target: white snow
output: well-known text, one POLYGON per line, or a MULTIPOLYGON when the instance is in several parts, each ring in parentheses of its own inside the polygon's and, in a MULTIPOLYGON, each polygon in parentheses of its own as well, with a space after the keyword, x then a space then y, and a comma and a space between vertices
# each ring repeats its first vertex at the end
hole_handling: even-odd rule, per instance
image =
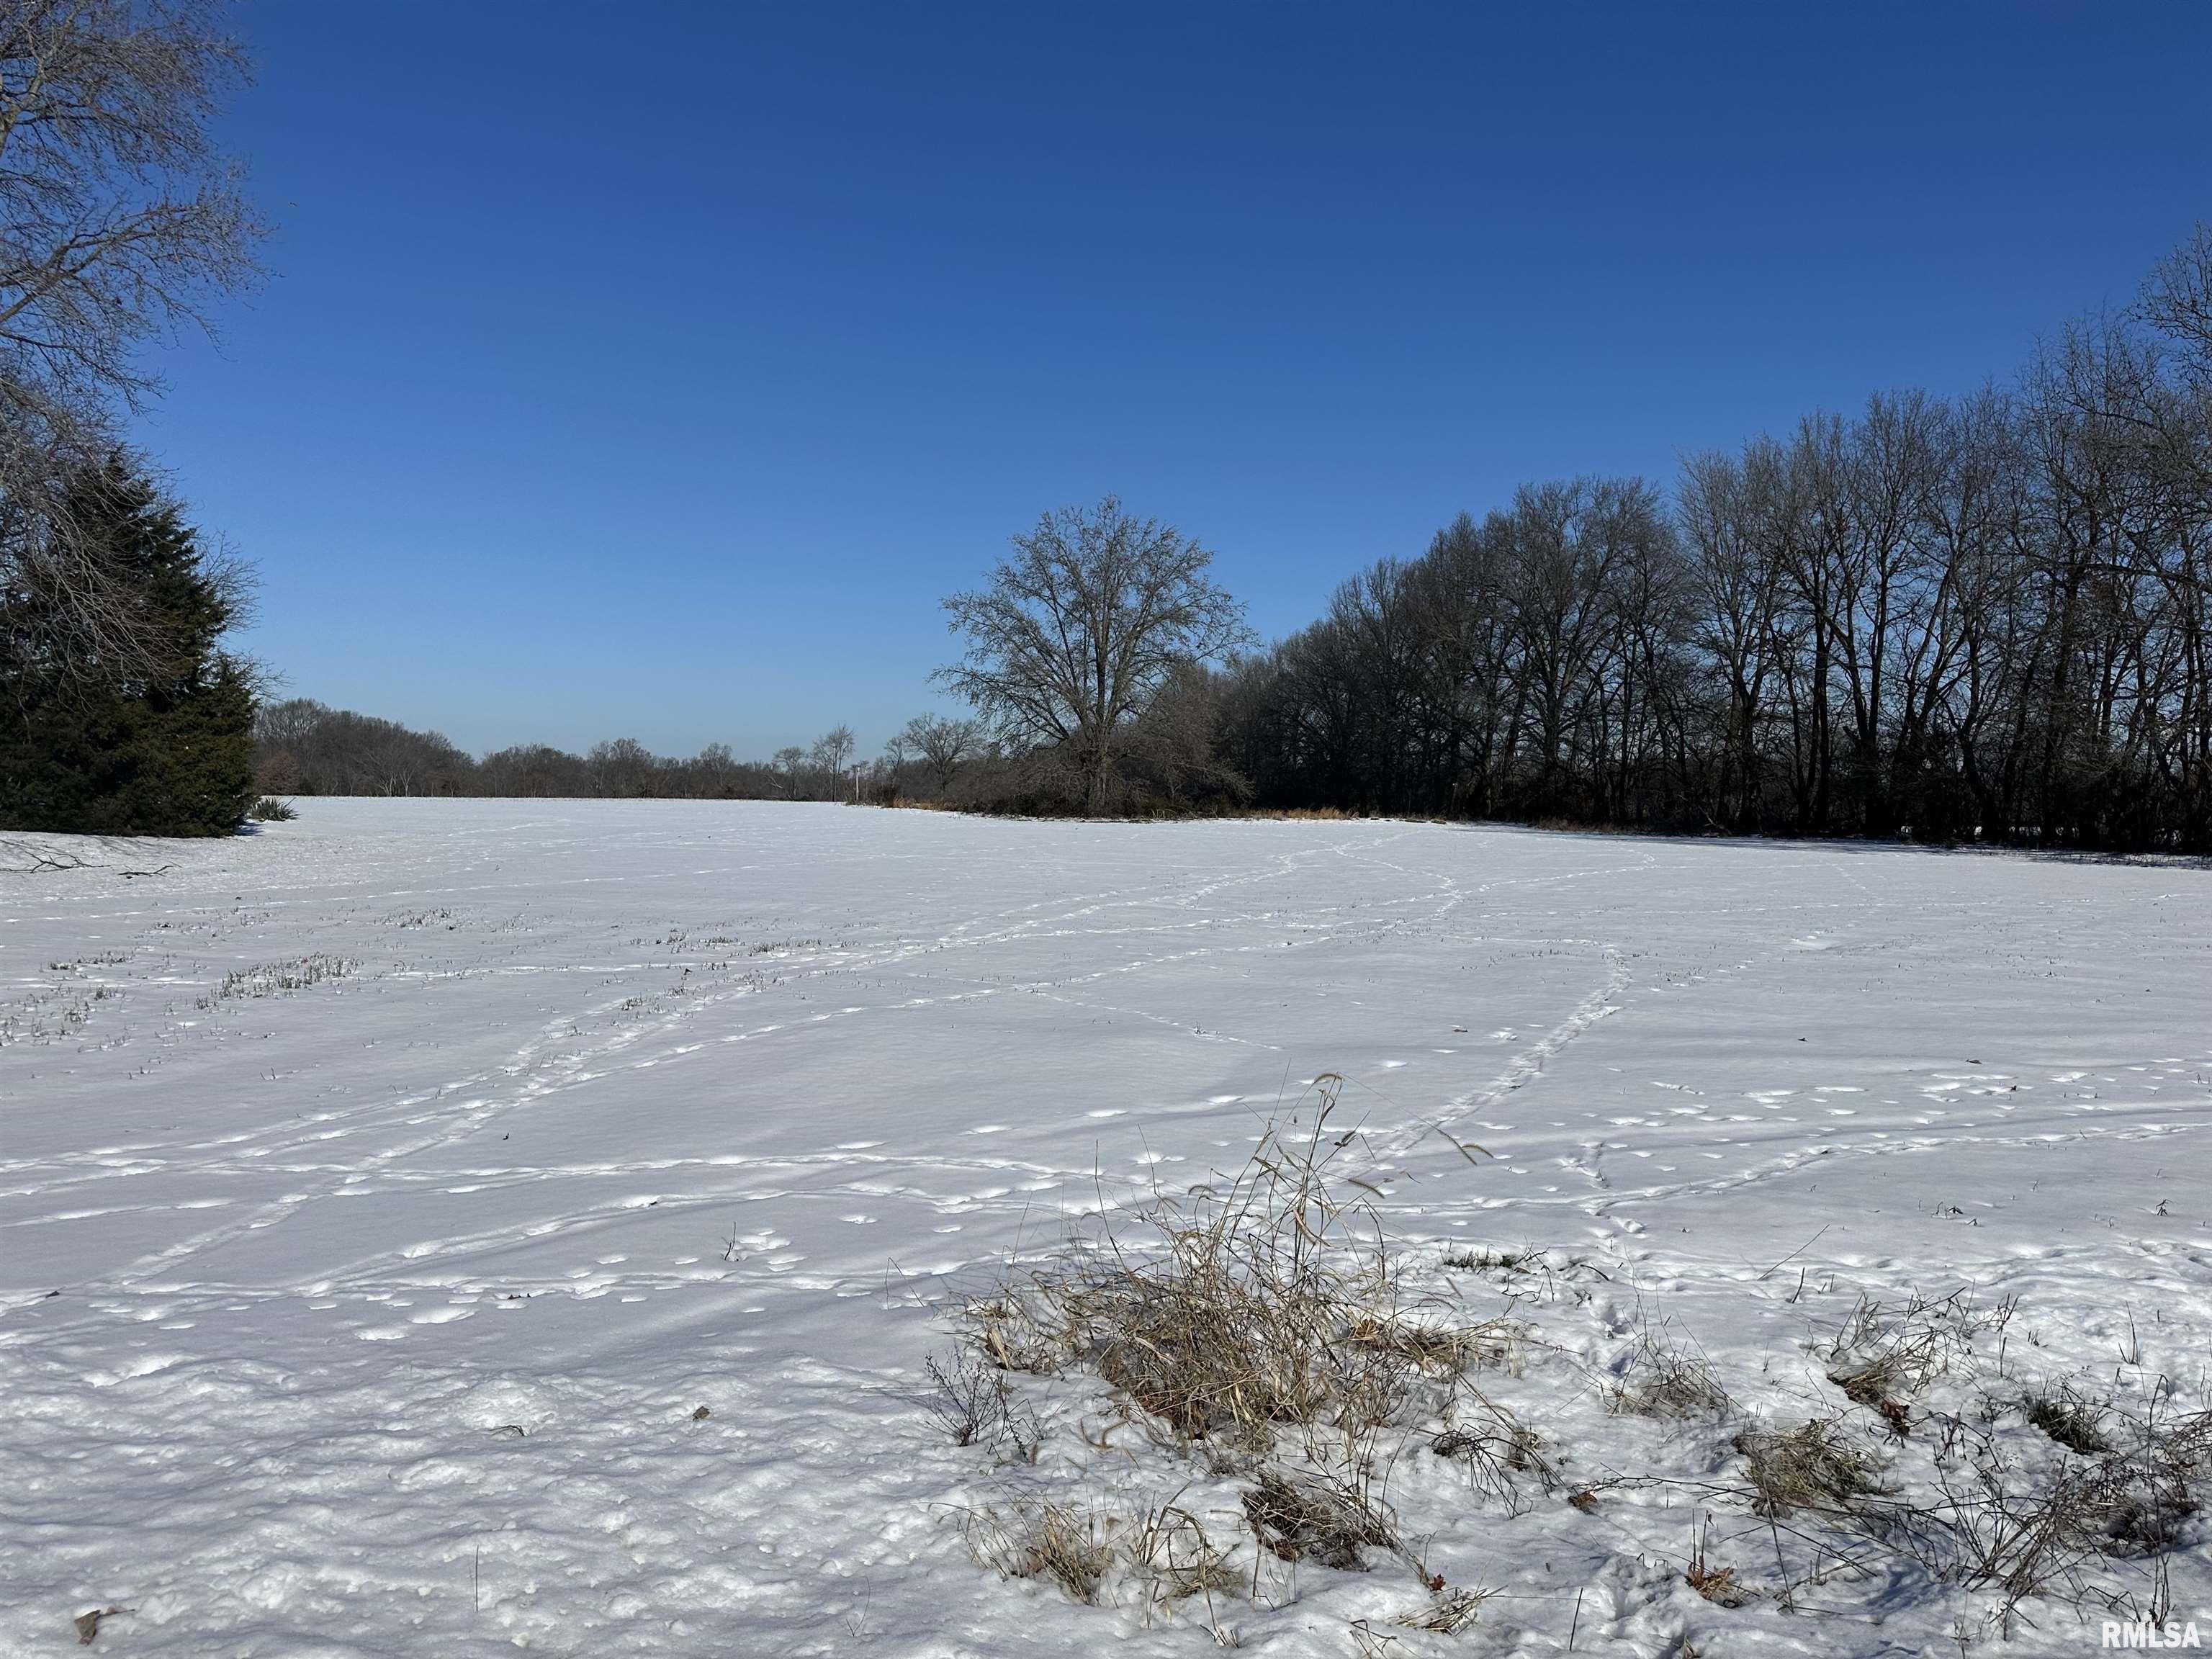
MULTIPOLYGON (((2007 1340, 2050 1373, 2200 1398, 2212 1315, 2212 872, 2171 866, 1825 845, 1692 842, 1357 822, 1062 825, 782 804, 305 801, 299 821, 224 842, 70 844, 92 866, 0 878, 0 1653, 73 1651, 75 1613, 113 1606, 98 1647, 125 1654, 983 1654, 1210 1651, 1203 1624, 1086 1607, 977 1569, 948 1518, 1005 1477, 945 1438, 924 1407, 923 1360, 948 1340, 944 1298, 1139 1182, 1175 1188, 1241 1163, 1266 1120, 1332 1070, 1367 1134, 1352 1155, 1407 1248, 1534 1245, 1588 1266, 1578 1293, 1527 1316, 1592 1374, 1657 1326, 1705 1354, 1740 1400, 1781 1421, 1861 1293, 2019 1297, 2007 1340)), ((1423 1656, 1577 1651, 1953 1653, 1954 1604, 1924 1587, 1835 1587, 1819 1610, 1713 1607, 1680 1583, 1695 1506, 1674 1490, 1503 1516, 1409 1471, 1402 1490, 1440 1574, 1500 1592, 1459 1637, 1390 1629, 1419 1595, 1404 1571, 1307 1574, 1280 1605, 1237 1613, 1248 1651, 1341 1656, 1355 1619, 1423 1656)), ((1534 1364, 1516 1395, 1581 1480, 1608 1467, 1580 1389, 1534 1364)), ((1060 1384, 1039 1479, 1113 1480, 1071 1426, 1084 1398, 1060 1384)), ((2212 1623, 2202 1522, 2172 1583, 2178 1613, 2212 1623)), ((2075 1652, 2099 1636, 2069 1613, 1990 1652, 2075 1652)), ((1641 1425, 1655 1460, 1725 1456, 1672 1429, 1641 1425)), ((1175 1491, 1172 1468, 1132 1458, 1125 1478, 1175 1491)), ((1732 1557, 1756 1579, 1765 1524, 1732 1557)))

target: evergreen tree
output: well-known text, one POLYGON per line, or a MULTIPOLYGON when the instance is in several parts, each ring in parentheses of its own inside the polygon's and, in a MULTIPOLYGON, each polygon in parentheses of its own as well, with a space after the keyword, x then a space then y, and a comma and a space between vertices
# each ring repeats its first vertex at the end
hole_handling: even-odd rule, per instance
MULTIPOLYGON (((64 659, 54 650, 4 653, 4 730, 0 730, 0 827, 104 834, 210 836, 231 833, 252 801, 253 694, 242 664, 219 647, 236 608, 225 584, 204 562, 191 526, 120 455, 76 486, 73 508, 80 534, 94 546, 157 647, 149 661, 112 664, 64 659)), ((0 594, 0 630, 15 642, 53 636, 45 624, 46 596, 21 586, 0 594)))

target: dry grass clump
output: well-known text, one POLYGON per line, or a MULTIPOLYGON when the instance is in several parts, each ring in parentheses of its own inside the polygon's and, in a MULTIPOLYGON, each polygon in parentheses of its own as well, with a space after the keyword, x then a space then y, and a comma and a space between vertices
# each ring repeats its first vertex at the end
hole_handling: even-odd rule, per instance
POLYGON ((1936 1381, 1974 1363, 1974 1339, 1984 1334, 2002 1333, 2016 1306, 2009 1298, 1984 1305, 1963 1289, 1933 1300, 1914 1293, 1899 1306, 1863 1297, 1848 1320, 1827 1346, 1828 1376, 1852 1402, 1875 1411, 1900 1438, 1911 1431, 1911 1403, 1936 1381))
POLYGON ((1712 1517, 1709 1515, 1693 1527, 1692 1551, 1684 1570, 1684 1579, 1700 1597, 1718 1606, 1733 1609, 1747 1606, 1763 1592, 1739 1580, 1735 1567, 1719 1565, 1709 1556, 1712 1517))
MULTIPOLYGON (((2064 1492, 2067 1540, 2117 1557, 2158 1556, 2183 1546, 2186 1525, 2205 1507, 2207 1476, 2212 1476, 2212 1409, 2170 1416, 2162 1389, 2148 1412, 2138 1416, 2111 1403, 2075 1401, 2059 1413, 2060 1426, 2086 1443, 2068 1448, 2074 1455, 2052 1486, 2064 1492)), ((2037 1421, 2032 1405, 2028 1419, 2057 1441, 2048 1425, 2037 1421)))
POLYGON ((1011 1579, 1041 1578, 1057 1584, 1070 1599, 1085 1605, 1097 1605, 1117 1556, 1115 1518, 1097 1510, 1050 1498, 1029 1496, 1004 1505, 964 1511, 961 1524, 971 1553, 977 1562, 1011 1579))
POLYGON ((1510 1273, 1525 1273, 1542 1260, 1542 1253, 1532 1246, 1517 1250, 1502 1250, 1486 1248, 1465 1248, 1449 1252, 1442 1258, 1441 1264, 1447 1270, 1470 1272, 1499 1271, 1510 1273))
POLYGON ((1004 1370, 1049 1376, 1060 1370, 1065 1342, 1064 1329, 1039 1322, 1041 1310, 1034 1299, 1010 1291, 968 1300, 961 1312, 975 1340, 992 1363, 1004 1370))
POLYGON ((1835 1422, 1815 1419, 1787 1431, 1747 1431, 1735 1437, 1735 1448, 1746 1457, 1754 1514, 1771 1518, 1802 1511, 1829 1516, 1848 1516, 1866 1499, 1880 1493, 1879 1467, 1872 1457, 1843 1440, 1835 1422))
POLYGON ((1616 1413, 1683 1420, 1724 1417, 1734 1410, 1734 1403, 1704 1358, 1686 1354, 1648 1331, 1640 1336, 1620 1365, 1619 1381, 1607 1392, 1607 1407, 1616 1413))
POLYGON ((1481 1607, 1496 1591, 1471 1589, 1461 1589, 1435 1594, 1428 1606, 1395 1616, 1390 1622, 1401 1627, 1456 1635, 1475 1622, 1481 1607))
POLYGON ((358 963, 322 953, 313 953, 291 960, 233 970, 227 974, 210 999, 202 998, 196 1006, 204 1008, 217 1001, 290 994, 349 976, 359 966, 358 963))
POLYGON ((1686 1583, 1704 1599, 1729 1609, 1742 1607, 1756 1598, 1759 1592, 1737 1581, 1734 1567, 1717 1566, 1700 1555, 1694 1557, 1684 1573, 1686 1583))
POLYGON ((1449 1426, 1430 1440, 1429 1449, 1437 1455, 1462 1466, 1474 1491, 1516 1516, 1526 1511, 1527 1503, 1522 1492, 1523 1482, 1532 1479, 1547 1492, 1556 1485, 1556 1469, 1543 1451, 1541 1437, 1531 1428, 1492 1401, 1480 1401, 1487 1421, 1449 1426))
POLYGON ((1454 1378, 1472 1370, 1510 1367, 1516 1363, 1525 1331, 1516 1321, 1501 1317, 1469 1327, 1439 1326, 1402 1317, 1358 1316, 1353 1319, 1345 1333, 1349 1342, 1398 1355, 1432 1378, 1454 1378))
POLYGON ((1237 1632, 1221 1623, 1216 1596, 1232 1596, 1243 1588, 1243 1576, 1231 1565, 1227 1552, 1215 1545, 1200 1517, 1173 1499, 1135 1512, 1091 1498, 1028 1494, 960 1512, 959 1523, 974 1560, 1008 1579, 1037 1579, 1054 1584, 1072 1601, 1093 1607, 1127 1598, 1115 1595, 1115 1584, 1126 1583, 1137 1589, 1136 1603, 1147 1624, 1194 1597, 1204 1601, 1206 1622, 1219 1646, 1237 1646, 1237 1632))
POLYGON ((1340 1570, 1363 1571, 1366 1565, 1362 1552, 1370 1547, 1396 1550, 1401 1547, 1395 1520, 1367 1493, 1353 1485, 1315 1475, 1269 1469, 1261 1472, 1255 1485, 1241 1494, 1247 1522, 1261 1544, 1280 1560, 1310 1560, 1340 1570))
MULTIPOLYGON (((2148 1413, 2133 1413, 2112 1399, 2089 1400, 2066 1388, 2019 1401, 1974 1387, 1963 1393, 1961 1410, 1927 1409, 1915 1440, 1887 1472, 1842 1439, 1838 1423, 1813 1421, 1784 1434, 1746 1433, 1735 1442, 1747 1460, 1753 1511, 1771 1518, 1803 1517, 1826 1526, 1825 1553, 1862 1572, 1881 1574, 1911 1561, 1936 1581, 1995 1597, 1994 1623, 2008 1631, 2027 1601, 2039 1597, 2110 1612, 2134 1605, 2131 1588, 2148 1583, 2154 1607, 2165 1595, 2166 1558, 2184 1545, 2189 1522, 2203 1509, 2204 1477, 2212 1471, 2212 1411, 2176 1416, 2162 1386, 2148 1413)), ((1814 1542, 1814 1534, 1786 1527, 1791 1535, 1814 1542)))
POLYGON ((1509 1321, 1455 1326, 1432 1304, 1401 1305, 1395 1261, 1370 1206, 1333 1192, 1327 1170, 1353 1137, 1329 1129, 1340 1078, 1320 1079, 1318 1107, 1307 1130, 1269 1128, 1243 1170, 1224 1186, 1209 1182, 1154 1200, 1126 1229, 1073 1244, 1018 1284, 969 1308, 980 1341, 1000 1365, 1044 1373, 1074 1365, 1094 1370, 1176 1434, 1264 1456, 1284 1426, 1324 1427, 1348 1448, 1408 1414, 1408 1407, 1474 1368, 1505 1361, 1517 1328, 1509 1321))
POLYGON ((2030 1396, 2021 1406, 2027 1419, 2059 1445, 2082 1455, 2100 1455, 2112 1454, 2115 1449, 2105 1434, 2106 1409, 2083 1399, 2069 1387, 2046 1394, 2030 1396))
POLYGON ((1218 1542, 1194 1505, 1177 1500, 1120 1519, 1059 1497, 1016 1496, 963 1520, 975 1558, 1010 1577, 1048 1577, 1078 1601, 1136 1601, 1150 1613, 1201 1596, 1217 1642, 1233 1644, 1214 1605, 1217 1594, 1258 1596, 1269 1559, 1363 1571, 1378 1550, 1404 1559, 1431 1595, 1421 1628, 1456 1629, 1473 1618, 1478 1595, 1449 1596, 1407 1546, 1382 1488, 1402 1443, 1428 1442, 1507 1497, 1519 1477, 1552 1478, 1534 1435, 1471 1387, 1473 1372, 1515 1363, 1528 1328, 1515 1320, 1455 1321, 1449 1299, 1403 1294, 1396 1259, 1370 1206, 1332 1190, 1328 1166, 1353 1140, 1329 1123, 1340 1079, 1322 1078, 1310 1119, 1268 1129, 1243 1170, 1106 1219, 963 1309, 970 1338, 962 1355, 931 1364, 937 1416, 958 1444, 1012 1444, 1015 1462, 1034 1461, 1034 1435, 1009 1377, 1093 1374, 1117 1391, 1091 1448, 1119 1454, 1113 1433, 1127 1423, 1153 1447, 1236 1486, 1228 1513, 1243 1524, 1218 1542))
POLYGON ((2198 1507, 2188 1474, 2160 1443, 2093 1461, 2070 1457, 2031 1462, 1996 1432, 1971 1427, 1946 1419, 1934 1497, 1870 1505, 1865 1516, 1881 1540, 1942 1580, 2000 1593, 2008 1608, 2032 1596, 2057 1595, 2076 1603, 2106 1592, 2096 1565, 2103 1557, 2159 1556, 2179 1544, 2180 1526, 2198 1507))
POLYGON ((1146 1580, 1148 1605, 1203 1596, 1209 1601, 1216 1592, 1232 1592, 1241 1587, 1242 1577, 1231 1567, 1226 1553, 1214 1545, 1200 1517, 1172 1500, 1146 1511, 1133 1530, 1127 1550, 1131 1565, 1146 1580))

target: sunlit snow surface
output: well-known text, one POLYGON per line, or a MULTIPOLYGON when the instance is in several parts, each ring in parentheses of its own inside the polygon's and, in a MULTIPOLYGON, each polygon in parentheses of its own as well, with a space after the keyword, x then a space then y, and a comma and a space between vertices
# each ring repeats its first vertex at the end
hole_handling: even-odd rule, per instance
MULTIPOLYGON (((2049 1344, 2054 1369, 2094 1363, 2200 1387, 2212 1322, 2212 872, 2185 867, 1874 848, 1673 842, 1382 823, 1048 824, 780 804, 307 801, 299 821, 221 843, 65 843, 94 867, 0 878, 0 1652, 73 1651, 72 1614, 114 1605, 100 1651, 182 1654, 975 1654, 1212 1651, 1210 1637, 979 1572, 945 1516, 990 1478, 922 1409, 921 1363, 948 1334, 934 1300, 1140 1180, 1174 1188, 1241 1162, 1269 1112, 1334 1070, 1386 1219, 1412 1245, 1533 1243, 1589 1260, 1599 1296, 1557 1333, 1595 1366, 1644 1319, 1666 1321, 1734 1377, 1786 1371, 1860 1294, 1976 1286, 2022 1298, 2009 1340, 2049 1344)), ((1690 1510, 1583 1516, 1557 1504, 1512 1524, 1469 1504, 1429 1547, 1439 1572, 1502 1592, 1458 1638, 1401 1632, 1396 1654, 1561 1651, 1578 1590, 1578 1651, 1670 1652, 1689 1630, 1712 1652, 1912 1653, 1949 1637, 1928 1607, 1830 1618, 1699 1603, 1673 1577, 1690 1510)), ((1404 1573, 1314 1573, 1287 1606, 1238 1615, 1250 1651, 1343 1655, 1348 1624, 1414 1601, 1404 1573)), ((2069 1623, 2008 1650, 2078 1651, 2096 1632, 2069 1623)), ((2201 1536, 2175 1578, 2183 1613, 2206 1591, 2201 1536)))

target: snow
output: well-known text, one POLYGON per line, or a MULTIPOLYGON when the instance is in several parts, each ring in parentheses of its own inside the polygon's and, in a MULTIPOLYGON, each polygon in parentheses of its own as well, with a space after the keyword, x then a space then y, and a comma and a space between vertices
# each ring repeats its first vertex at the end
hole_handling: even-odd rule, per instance
MULTIPOLYGON (((1053 1431, 1037 1469, 1011 1474, 947 1439, 928 1411, 923 1361, 951 1340, 947 1299, 1101 1206, 1241 1164, 1264 1124, 1333 1071, 1365 1134, 1349 1155, 1408 1250, 1533 1246, 1575 1292, 1523 1310, 1577 1376, 1605 1375, 1654 1328, 1704 1354, 1745 1407, 1784 1424, 1861 1294, 2019 1297, 2006 1340, 2041 1373, 2200 1399, 2212 1303, 2204 1130, 2212 1121, 2212 873, 2184 866, 1856 846, 1664 841, 1382 823, 1027 823, 824 805, 305 800, 299 820, 220 843, 64 843, 92 864, 0 878, 0 1653, 70 1650, 77 1613, 114 1607, 98 1645, 127 1654, 982 1654, 1210 1651, 1203 1620, 1090 1607, 977 1568, 953 1520, 1014 1480, 1131 1486, 1234 1510, 1234 1491, 1149 1449, 1118 1463, 1085 1442, 1081 1382, 1030 1383, 1053 1431)), ((1964 1601, 1926 1585, 1828 1587, 1811 1609, 1716 1607, 1681 1583, 1697 1505, 1673 1487, 1507 1516, 1414 1464, 1395 1494, 1444 1577, 1498 1593, 1457 1637, 1389 1627, 1421 1595, 1402 1568, 1304 1577, 1233 1620, 1251 1652, 1341 1656, 1359 1619, 1387 1653, 1621 1652, 1949 1653, 1964 1601)), ((1580 1481, 1633 1458, 1712 1475, 1729 1437, 1602 1413, 1591 1390, 1536 1358, 1510 1389, 1580 1481)), ((2096 1624, 2045 1607, 2002 1653, 2094 1647, 2096 1624)), ((2172 1572, 2177 1615, 2212 1622, 2202 1522, 2172 1572)), ((1460 1276, 1477 1313, 1517 1294, 1496 1273, 1460 1276)), ((1734 1546, 1743 1578, 1773 1569, 1764 1525, 1734 1546)))

